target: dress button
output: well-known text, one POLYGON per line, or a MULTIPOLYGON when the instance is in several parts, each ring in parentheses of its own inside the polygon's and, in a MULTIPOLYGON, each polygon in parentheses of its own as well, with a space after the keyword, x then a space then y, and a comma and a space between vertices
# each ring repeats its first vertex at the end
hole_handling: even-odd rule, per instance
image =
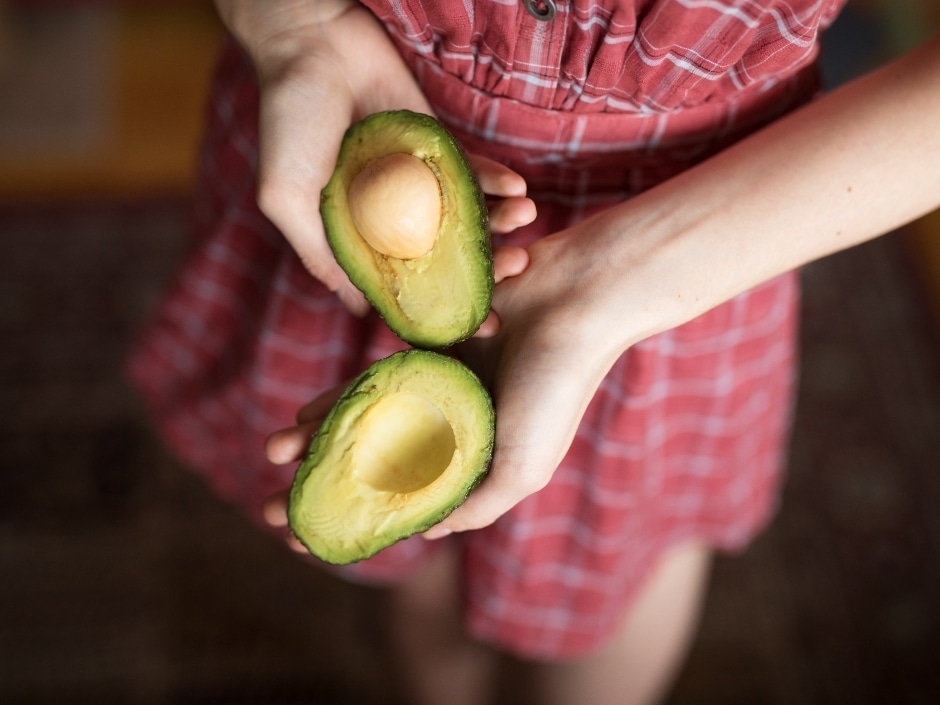
POLYGON ((536 19, 542 21, 550 21, 555 17, 556 11, 556 5, 554 0, 524 0, 524 4, 528 12, 536 19))

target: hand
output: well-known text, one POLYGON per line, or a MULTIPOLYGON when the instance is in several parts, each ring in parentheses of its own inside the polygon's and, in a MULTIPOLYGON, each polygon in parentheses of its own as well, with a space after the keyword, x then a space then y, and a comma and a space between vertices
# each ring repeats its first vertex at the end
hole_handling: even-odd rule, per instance
MULTIPOLYGON (((259 125, 258 205, 285 236, 310 273, 334 291, 353 314, 365 315, 369 305, 336 262, 326 240, 319 211, 319 195, 332 173, 343 135, 350 124, 378 111, 398 109, 434 114, 411 73, 379 22, 360 5, 344 0, 280 0, 261 3, 250 0, 216 0, 221 16, 252 58, 258 72, 261 94, 259 125)), ((525 198, 526 186, 521 177, 495 162, 480 158, 471 161, 485 193, 506 200, 490 205, 493 232, 503 232, 533 220, 534 204, 525 198)), ((480 335, 491 334, 499 323, 493 317, 483 326, 480 335)), ((510 256, 517 264, 523 260, 518 252, 510 256)))
MULTIPOLYGON (((585 308, 590 303, 563 291, 576 277, 557 262, 569 262, 590 278, 591 268, 578 257, 578 228, 538 242, 530 248, 531 258, 516 248, 496 252, 497 287, 493 307, 500 312, 503 325, 487 338, 478 337, 459 346, 459 356, 476 369, 493 391, 496 404, 497 429, 495 455, 489 475, 467 500, 440 524, 424 534, 428 538, 438 538, 453 532, 485 527, 548 482, 569 447, 584 411, 615 357, 605 352, 612 349, 593 331, 604 327, 587 325, 594 319, 585 308)), ((299 411, 296 425, 271 434, 265 448, 269 460, 277 465, 298 462, 306 452, 310 439, 343 390, 343 386, 326 392, 299 411)), ((282 492, 267 499, 264 518, 274 527, 285 527, 288 492, 282 492)), ((523 209, 513 207, 498 211, 494 220, 498 228, 503 226, 503 212, 518 217, 523 209)), ((307 550, 291 537, 288 545, 300 552, 307 550)))
MULTIPOLYGON (((325 391, 298 411, 295 425, 275 432, 268 437, 265 447, 265 452, 269 461, 277 465, 283 465, 299 462, 307 451, 311 439, 337 400, 346 388, 347 383, 325 391)), ((286 489, 266 499, 263 510, 264 519, 273 528, 283 528, 287 526, 287 505, 290 491, 286 489)), ((496 270, 498 281, 527 261, 524 249, 508 248, 496 254, 496 270)), ((287 538, 288 546, 299 553, 307 553, 307 549, 290 534, 287 538)))
POLYGON ((496 434, 494 456, 489 473, 468 499, 441 523, 423 534, 429 540, 489 525, 529 495, 545 487, 568 450, 583 415, 596 390, 623 348, 607 332, 615 320, 605 320, 595 305, 592 292, 598 284, 589 249, 582 246, 588 232, 599 226, 595 220, 532 244, 528 268, 518 276, 507 279, 497 287, 493 305, 503 322, 498 333, 490 338, 469 340, 458 348, 458 356, 474 369, 492 390, 496 409, 496 434))
POLYGON ((368 11, 354 3, 279 2, 252 3, 252 21, 232 19, 236 34, 243 27, 240 39, 255 63, 260 83, 258 193, 259 207, 287 238, 308 271, 335 293, 349 310, 359 316, 368 312, 369 304, 335 261, 326 239, 319 211, 319 194, 331 176, 344 132, 354 122, 372 113, 388 109, 407 109, 430 114, 430 108, 383 28, 368 11))

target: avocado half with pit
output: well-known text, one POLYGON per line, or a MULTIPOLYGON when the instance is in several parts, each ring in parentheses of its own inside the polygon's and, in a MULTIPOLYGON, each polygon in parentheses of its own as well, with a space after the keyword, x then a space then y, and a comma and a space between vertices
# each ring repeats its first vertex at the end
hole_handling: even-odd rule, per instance
POLYGON ((487 472, 493 451, 494 412, 490 396, 474 373, 457 360, 439 353, 414 349, 399 352, 374 363, 343 392, 314 436, 305 457, 298 468, 289 495, 288 518, 291 531, 312 554, 329 563, 346 564, 362 560, 400 540, 431 528, 462 503, 487 472))
POLYGON ((403 110, 376 113, 351 126, 344 136, 333 175, 321 194, 320 209, 328 241, 337 261, 397 336, 417 348, 443 348, 472 336, 488 315, 493 291, 493 264, 485 198, 459 142, 435 119, 427 115, 403 110))

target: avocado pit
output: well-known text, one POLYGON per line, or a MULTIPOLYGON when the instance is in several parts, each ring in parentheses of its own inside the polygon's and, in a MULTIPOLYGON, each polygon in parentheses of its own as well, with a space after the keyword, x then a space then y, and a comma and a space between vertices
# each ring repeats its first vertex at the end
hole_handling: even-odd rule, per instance
POLYGON ((422 257, 432 250, 436 242, 442 219, 442 198, 440 185, 435 174, 424 160, 409 153, 395 153, 369 161, 350 183, 347 196, 351 217, 354 225, 368 245, 385 256, 405 260, 422 257))

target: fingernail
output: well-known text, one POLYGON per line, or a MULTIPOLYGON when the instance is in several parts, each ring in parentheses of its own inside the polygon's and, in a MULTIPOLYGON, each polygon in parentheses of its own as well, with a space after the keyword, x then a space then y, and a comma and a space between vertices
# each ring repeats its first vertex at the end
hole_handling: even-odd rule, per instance
POLYGON ((287 526, 288 522, 286 513, 284 507, 276 503, 271 503, 264 506, 262 510, 264 519, 271 527, 280 528, 287 526))
POLYGON ((423 537, 428 540, 437 540, 443 538, 453 533, 452 530, 441 527, 435 527, 423 533, 423 537))
POLYGON ((307 548, 294 536, 292 534, 287 537, 287 542, 290 549, 296 553, 301 554, 307 554, 308 552, 307 548))
POLYGON ((370 310, 370 306, 359 291, 351 283, 340 288, 337 293, 341 301, 351 313, 360 318, 366 316, 370 310))

